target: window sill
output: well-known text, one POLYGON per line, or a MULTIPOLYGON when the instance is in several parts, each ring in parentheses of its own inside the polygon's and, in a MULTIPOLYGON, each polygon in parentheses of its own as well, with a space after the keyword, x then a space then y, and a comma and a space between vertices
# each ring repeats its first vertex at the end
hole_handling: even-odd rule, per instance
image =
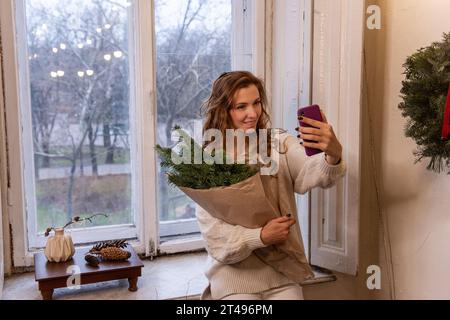
POLYGON ((332 282, 336 281, 337 279, 336 275, 331 272, 333 271, 331 271, 314 266, 312 268, 315 276, 314 279, 308 280, 302 283, 302 286, 309 286, 323 283, 332 282))
MULTIPOLYGON (((88 300, 197 300, 208 283, 204 275, 205 264, 207 256, 206 252, 171 255, 159 257, 153 260, 143 260, 144 266, 141 276, 138 281, 138 292, 128 292, 128 280, 118 280, 82 286, 80 290, 59 289, 55 290, 54 299, 63 300, 76 300, 80 299, 88 300)), ((42 300, 41 296, 34 278, 34 272, 13 275, 5 279, 3 294, 3 300, 42 300)), ((328 271, 314 268, 315 278, 304 282, 302 286, 309 286, 337 280, 336 276, 328 271)))
MULTIPOLYGON (((138 291, 134 292, 128 291, 128 281, 124 279, 84 285, 79 290, 63 288, 55 290, 53 299, 58 300, 192 300, 199 299, 202 292, 207 285, 207 280, 204 274, 207 255, 205 251, 197 253, 181 254, 159 257, 153 260, 143 259, 144 267, 142 271, 142 276, 138 278, 138 291)), ((34 272, 19 274, 15 274, 5 279, 2 300, 43 300, 34 277, 34 272)))

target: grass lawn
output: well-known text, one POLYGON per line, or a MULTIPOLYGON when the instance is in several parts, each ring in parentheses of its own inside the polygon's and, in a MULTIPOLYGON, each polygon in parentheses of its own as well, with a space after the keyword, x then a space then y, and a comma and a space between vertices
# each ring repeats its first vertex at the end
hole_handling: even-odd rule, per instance
MULTIPOLYGON (((75 178, 72 203, 73 212, 72 217, 76 216, 85 217, 98 213, 105 213, 109 217, 95 217, 92 224, 88 222, 74 225, 76 227, 100 226, 133 223, 132 216, 132 199, 131 176, 126 174, 115 174, 96 177, 90 176, 84 176, 75 178)), ((56 227, 65 225, 70 219, 67 214, 69 178, 38 180, 36 184, 37 216, 38 230, 43 233, 47 227, 56 227)), ((177 188, 169 187, 168 199, 157 199, 161 201, 168 201, 168 214, 166 220, 175 220, 195 217, 195 212, 190 212, 190 209, 195 208, 195 204, 177 188)))
MULTIPOLYGON (((85 222, 87 226, 97 226, 132 223, 131 208, 131 175, 121 174, 123 175, 111 175, 95 177, 89 176, 77 177, 74 184, 72 205, 73 211, 72 216, 86 217, 98 213, 104 213, 108 215, 108 218, 100 217, 93 218, 93 223, 85 222)), ((37 181, 36 190, 38 231, 43 232, 48 227, 55 226, 53 227, 62 226, 70 220, 67 213, 69 178, 53 179, 37 181)), ((85 225, 81 224, 74 227, 84 227, 85 225)))
MULTIPOLYGON (((114 153, 114 164, 123 164, 130 163, 130 150, 122 148, 115 148, 114 153)), ((95 146, 95 152, 97 159, 97 164, 100 165, 105 164, 107 153, 107 149, 100 146, 95 146)), ((64 159, 59 158, 50 159, 50 168, 70 167, 72 165, 71 161, 64 159)), ((91 165, 91 158, 89 146, 83 146, 82 151, 82 155, 83 163, 86 167, 91 165)), ((50 153, 66 155, 70 157, 72 154, 72 149, 67 147, 59 146, 51 150, 50 153)), ((77 159, 78 166, 79 168, 80 159, 77 159)), ((41 156, 37 156, 35 157, 41 158, 41 156)))

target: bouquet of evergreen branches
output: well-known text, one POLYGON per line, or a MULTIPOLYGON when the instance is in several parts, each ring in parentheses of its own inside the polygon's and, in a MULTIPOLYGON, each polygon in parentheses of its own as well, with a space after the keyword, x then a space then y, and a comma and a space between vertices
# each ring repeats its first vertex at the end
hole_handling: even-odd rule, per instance
MULTIPOLYGON (((157 144, 156 149, 161 158, 161 164, 162 168, 166 169, 169 183, 175 186, 196 189, 206 189, 224 186, 229 186, 245 180, 253 176, 258 172, 258 168, 250 166, 246 164, 227 164, 227 154, 222 150, 216 151, 221 159, 220 163, 213 162, 207 163, 203 161, 199 164, 195 164, 194 158, 196 154, 203 155, 204 149, 191 137, 183 130, 179 126, 175 126, 174 131, 179 134, 179 141, 178 146, 183 143, 186 150, 191 151, 187 155, 179 152, 175 156, 173 148, 164 148, 157 144), (174 156, 182 157, 183 163, 175 163, 173 160, 174 156)), ((211 158, 217 155, 212 153, 211 158)))
MULTIPOLYGON (((179 128, 174 127, 180 138, 178 144, 172 148, 165 148, 157 145, 156 150, 161 158, 161 165, 166 171, 169 183, 179 188, 212 216, 233 225, 238 225, 248 228, 261 228, 271 220, 281 216, 279 203, 274 203, 266 193, 271 192, 267 182, 276 178, 269 176, 262 176, 259 171, 262 165, 232 164, 227 164, 227 154, 222 150, 216 150, 209 156, 223 160, 218 163, 210 160, 202 147, 195 142, 187 133, 179 128), (205 160, 194 162, 195 154, 205 156, 205 160), (178 152, 174 149, 181 144, 185 148, 182 152, 178 152)), ((291 232, 289 240, 281 244, 258 249, 254 251, 260 259, 270 265, 293 281, 300 282, 304 280, 305 274, 304 266, 307 262, 304 251, 297 234, 291 232)))

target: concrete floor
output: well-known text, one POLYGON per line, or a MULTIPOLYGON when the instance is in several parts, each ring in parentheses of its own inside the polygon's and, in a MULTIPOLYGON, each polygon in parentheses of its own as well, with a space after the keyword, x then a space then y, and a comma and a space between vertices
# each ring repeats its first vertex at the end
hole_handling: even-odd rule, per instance
MULTIPOLYGON (((138 281, 138 292, 129 292, 127 279, 80 286, 82 288, 73 290, 69 289, 56 289, 53 296, 54 300, 152 300, 175 299, 197 299, 203 290, 207 285, 207 280, 204 275, 205 264, 207 255, 204 253, 195 253, 191 254, 186 254, 161 257, 152 261, 148 260, 143 260, 144 266, 142 270, 142 275, 138 281)), ((41 300, 42 297, 34 278, 34 273, 25 273, 23 274, 17 274, 5 279, 2 300, 41 300)))

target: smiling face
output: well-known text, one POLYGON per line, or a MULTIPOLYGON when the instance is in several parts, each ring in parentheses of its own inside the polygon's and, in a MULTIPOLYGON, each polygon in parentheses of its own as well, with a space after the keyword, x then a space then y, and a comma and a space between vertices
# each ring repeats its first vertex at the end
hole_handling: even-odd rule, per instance
POLYGON ((242 129, 245 131, 249 130, 254 129, 256 130, 258 121, 262 113, 262 103, 260 95, 258 88, 254 85, 251 85, 248 87, 237 90, 233 98, 233 106, 229 113, 234 129, 242 129))

